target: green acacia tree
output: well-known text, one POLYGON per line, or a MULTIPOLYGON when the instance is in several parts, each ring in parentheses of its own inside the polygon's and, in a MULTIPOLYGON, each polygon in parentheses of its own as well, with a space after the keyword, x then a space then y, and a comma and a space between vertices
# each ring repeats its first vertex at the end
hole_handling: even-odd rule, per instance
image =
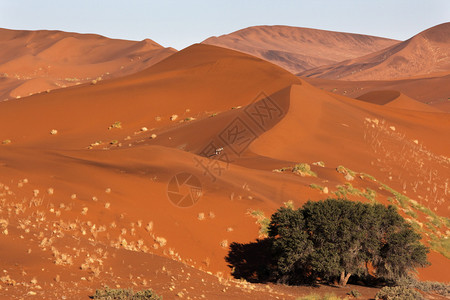
POLYGON ((327 200, 318 202, 308 202, 299 212, 305 217, 306 231, 310 232, 309 237, 313 244, 315 250, 312 254, 311 265, 323 278, 332 279, 338 277, 340 285, 345 285, 352 274, 364 272, 365 268, 364 262, 368 259, 366 250, 364 251, 364 243, 369 236, 366 234, 367 230, 366 223, 361 220, 364 215, 367 215, 367 207, 362 204, 348 201, 341 201, 327 200))
POLYGON ((271 222, 269 226, 269 236, 274 238, 272 244, 273 254, 276 259, 276 272, 275 276, 280 283, 302 281, 303 274, 307 273, 311 270, 307 270, 309 264, 308 260, 313 251, 312 243, 308 238, 308 234, 301 228, 305 228, 305 223, 302 215, 290 208, 280 208, 277 213, 273 214, 271 218, 271 222))
POLYGON ((297 210, 282 208, 272 215, 269 231, 269 238, 273 239, 273 252, 277 272, 276 277, 279 281, 293 283, 301 282, 304 277, 315 278, 319 277, 331 281, 338 279, 340 285, 345 286, 351 275, 367 273, 368 263, 373 265, 379 277, 390 279, 407 274, 417 267, 428 265, 426 257, 428 249, 420 243, 420 238, 392 206, 386 207, 379 204, 369 204, 340 199, 328 199, 322 201, 306 203, 303 207, 297 210))

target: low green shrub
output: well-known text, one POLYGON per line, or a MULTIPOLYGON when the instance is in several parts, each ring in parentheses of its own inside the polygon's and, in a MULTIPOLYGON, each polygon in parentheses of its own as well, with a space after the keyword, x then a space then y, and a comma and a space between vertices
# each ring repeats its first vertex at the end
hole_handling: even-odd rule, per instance
POLYGON ((310 183, 310 187, 314 189, 319 189, 317 190, 323 191, 324 188, 321 186, 317 184, 312 183, 311 185, 310 183))
POLYGON ((285 207, 290 209, 294 210, 295 208, 294 204, 292 200, 288 200, 288 201, 283 203, 285 207))
POLYGON ((292 171, 303 176, 310 176, 317 177, 317 174, 311 170, 311 168, 309 164, 305 163, 299 163, 294 166, 292 171))
POLYGON ((385 286, 387 287, 384 287, 376 294, 375 299, 378 300, 420 300, 424 299, 421 294, 412 288, 404 286, 397 286, 391 287, 385 286))
POLYGON ((375 182, 377 181, 376 178, 371 175, 364 173, 360 173, 359 175, 361 179, 363 179, 367 178, 375 182))
POLYGON ((337 197, 347 199, 347 195, 350 194, 348 195, 362 196, 366 197, 367 195, 362 192, 357 188, 354 188, 353 185, 347 182, 343 185, 339 185, 337 186, 338 190, 335 192, 334 193, 337 197))
POLYGON ((362 296, 362 294, 357 290, 352 290, 346 294, 355 298, 358 298, 362 296))
POLYGON ((319 161, 312 164, 315 165, 322 167, 325 167, 325 163, 323 161, 319 161))
POLYGON ((364 194, 363 195, 365 198, 371 201, 375 201, 376 199, 376 195, 377 195, 375 191, 369 188, 366 188, 366 190, 364 194))
POLYGON ((448 297, 450 296, 450 285, 445 283, 439 282, 433 282, 429 281, 423 282, 419 281, 416 287, 422 291, 427 292, 432 292, 448 297))
POLYGON ((446 283, 439 282, 425 281, 420 281, 415 278, 411 277, 401 277, 395 281, 396 285, 400 286, 404 286, 417 289, 427 293, 431 292, 439 294, 446 297, 450 296, 450 284, 446 283))
POLYGON ((141 291, 135 292, 131 289, 112 289, 107 286, 103 289, 97 289, 95 293, 92 297, 92 299, 103 300, 162 300, 162 296, 157 295, 153 290, 149 289, 141 291))
POLYGON ((337 172, 338 172, 345 175, 349 174, 350 176, 355 177, 356 175, 357 174, 353 171, 341 165, 336 168, 337 172))
POLYGON ((121 129, 122 127, 122 123, 120 121, 116 121, 116 122, 111 125, 110 125, 108 129, 110 130, 115 128, 117 129, 121 129))
POLYGON ((268 230, 270 223, 270 218, 265 217, 265 215, 263 211, 258 210, 254 210, 249 213, 253 216, 253 217, 257 219, 257 223, 259 224, 260 228, 259 232, 260 236, 262 236, 266 237, 268 234, 268 230))
POLYGON ((343 300, 348 299, 347 297, 343 299, 331 293, 331 294, 320 295, 316 294, 311 294, 309 295, 296 298, 296 300, 343 300))
POLYGON ((430 234, 431 239, 430 243, 431 249, 432 249, 440 253, 446 257, 446 258, 450 259, 450 239, 443 237, 439 237, 434 234, 430 234))

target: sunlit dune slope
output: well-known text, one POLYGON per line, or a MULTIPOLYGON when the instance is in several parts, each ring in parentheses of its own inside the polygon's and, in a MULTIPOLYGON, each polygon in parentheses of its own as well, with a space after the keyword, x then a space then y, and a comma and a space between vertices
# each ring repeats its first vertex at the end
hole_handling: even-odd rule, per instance
POLYGON ((450 71, 450 23, 444 23, 428 29, 403 42, 365 56, 348 60, 335 64, 305 71, 299 74, 302 76, 346 80, 384 80, 397 79, 409 77, 426 76, 437 73, 450 71))
POLYGON ((239 30, 235 32, 217 37, 210 37, 201 43, 215 45, 236 50, 259 57, 276 64, 294 73, 298 73, 303 71, 321 66, 339 62, 345 60, 358 57, 383 49, 398 43, 399 41, 383 38, 365 35, 330 31, 298 27, 280 26, 255 26, 239 30))
POLYGON ((347 80, 333 80, 320 78, 302 77, 305 80, 317 87, 331 92, 349 97, 356 98, 369 92, 384 90, 394 90, 402 93, 414 99, 443 111, 450 112, 450 103, 448 95, 450 94, 450 75, 448 71, 443 73, 432 76, 394 80, 353 81, 347 80))
POLYGON ((165 48, 150 39, 146 39, 140 42, 105 38, 107 37, 91 34, 82 34, 48 30, 31 31, 0 29, 0 101, 7 99, 22 97, 48 90, 75 85, 82 83, 123 76, 145 69, 175 52, 174 48, 165 48))

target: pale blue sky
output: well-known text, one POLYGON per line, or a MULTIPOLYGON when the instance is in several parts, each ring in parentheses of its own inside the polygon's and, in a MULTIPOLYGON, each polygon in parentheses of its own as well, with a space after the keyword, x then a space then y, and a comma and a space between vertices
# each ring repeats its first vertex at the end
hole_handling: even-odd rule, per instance
POLYGON ((438 24, 450 21, 450 0, 306 0, 289 1, 281 0, 230 0, 226 1, 204 0, 185 1, 163 0, 158 1, 146 0, 76 0, 72 1, 60 0, 0 0, 0 27, 11 29, 51 29, 84 33, 97 33, 108 37, 138 40, 149 38, 163 45, 181 49, 194 43, 199 42, 211 36, 216 36, 254 25, 286 25, 365 34, 380 36, 404 40, 423 30, 438 24))

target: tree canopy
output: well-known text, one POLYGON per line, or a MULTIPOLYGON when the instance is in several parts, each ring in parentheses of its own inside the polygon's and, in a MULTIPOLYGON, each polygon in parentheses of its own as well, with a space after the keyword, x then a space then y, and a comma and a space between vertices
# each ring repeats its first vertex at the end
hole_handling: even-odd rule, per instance
MULTIPOLYGON (((342 199, 328 199, 316 202, 309 201, 303 207, 296 210, 289 208, 281 208, 272 215, 269 227, 269 237, 263 241, 265 248, 265 257, 270 257, 270 261, 265 262, 267 272, 271 275, 264 278, 280 282, 294 284, 313 282, 319 278, 331 282, 338 280, 340 285, 344 286, 352 275, 368 275, 370 265, 376 277, 388 280, 406 276, 418 267, 423 267, 428 265, 427 257, 428 249, 420 243, 420 235, 414 232, 413 228, 400 216, 394 206, 356 202, 342 199)), ((242 266, 242 261, 238 263, 239 259, 233 249, 238 249, 237 244, 233 244, 227 259, 233 266, 242 266)), ((258 243, 253 243, 252 248, 254 252, 258 243)), ((258 270, 259 275, 265 273, 258 270)))
POLYGON ((420 243, 420 237, 413 229, 398 213, 395 207, 391 206, 386 207, 380 204, 371 204, 339 199, 329 199, 316 202, 309 201, 301 208, 294 210, 287 208, 281 208, 272 216, 269 231, 269 237, 273 239, 273 248, 277 266, 278 280, 285 281, 296 281, 299 277, 299 273, 330 280, 338 278, 341 285, 345 285, 352 274, 363 274, 368 272, 368 265, 372 264, 377 276, 387 279, 392 279, 406 275, 417 267, 428 266, 427 257, 428 249, 420 243))

